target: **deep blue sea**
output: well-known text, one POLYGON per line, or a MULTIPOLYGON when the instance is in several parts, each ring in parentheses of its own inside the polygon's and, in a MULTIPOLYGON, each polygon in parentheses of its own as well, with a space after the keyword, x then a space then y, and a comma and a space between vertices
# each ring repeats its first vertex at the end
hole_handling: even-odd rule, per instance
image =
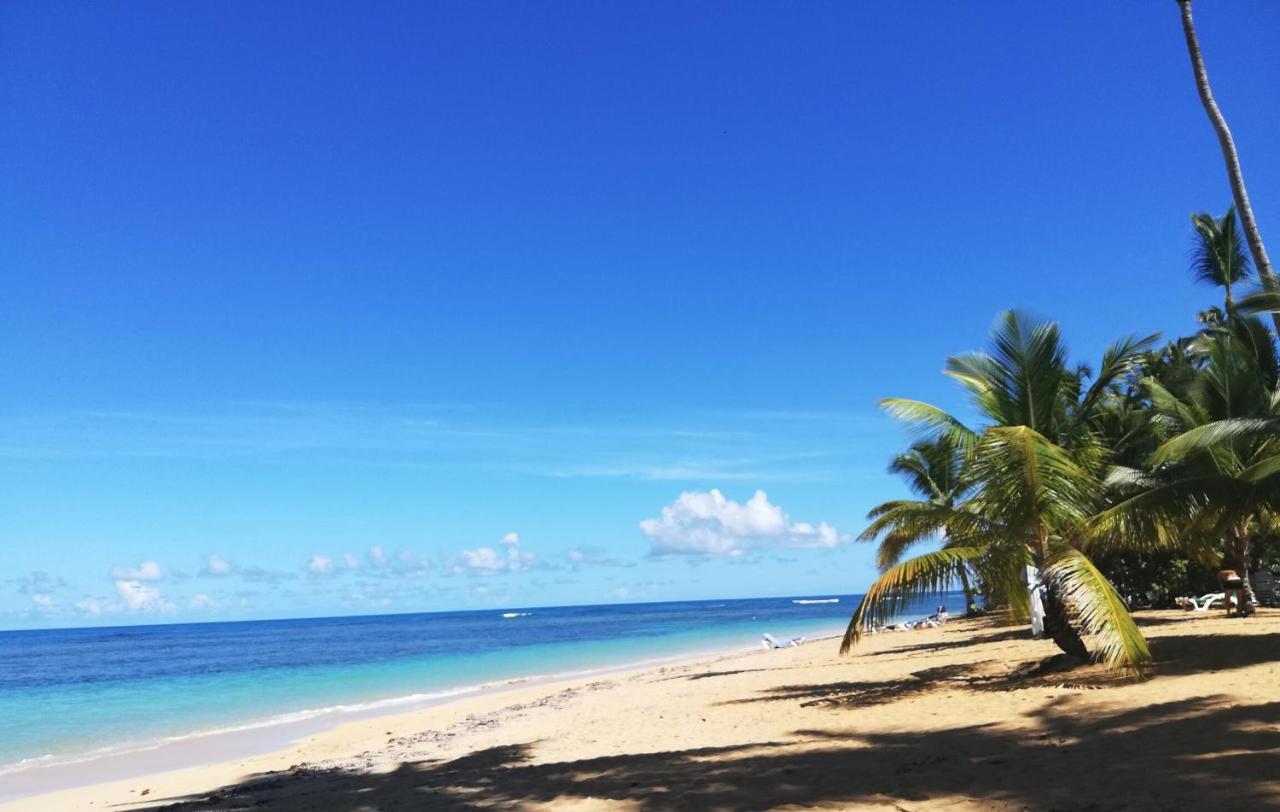
MULTIPOLYGON (((586 606, 287 620, 0 632, 0 776, 57 761, 237 729, 261 730, 300 719, 323 717, 339 722, 343 713, 386 707, 388 711, 510 678, 573 674, 701 652, 757 646, 763 632, 782 637, 840 633, 859 596, 840 596, 840 603, 798 603, 794 600, 836 597, 817 595, 778 598, 586 606)), ((962 607, 957 595, 946 602, 953 613, 962 607)))

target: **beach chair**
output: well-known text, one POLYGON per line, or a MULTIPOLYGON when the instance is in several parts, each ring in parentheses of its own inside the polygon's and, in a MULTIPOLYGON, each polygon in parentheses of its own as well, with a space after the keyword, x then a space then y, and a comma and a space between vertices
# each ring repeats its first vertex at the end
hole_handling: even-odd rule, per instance
POLYGON ((1205 594, 1198 599, 1194 597, 1187 598, 1187 597, 1180 598, 1175 602, 1183 608, 1190 611, 1203 612, 1207 612, 1216 603, 1225 599, 1223 592, 1205 594))
POLYGON ((805 642, 806 638, 802 637, 797 637, 791 638, 785 641, 779 641, 770 634, 766 633, 762 635, 762 644, 765 649, 775 649, 793 647, 799 646, 805 642))

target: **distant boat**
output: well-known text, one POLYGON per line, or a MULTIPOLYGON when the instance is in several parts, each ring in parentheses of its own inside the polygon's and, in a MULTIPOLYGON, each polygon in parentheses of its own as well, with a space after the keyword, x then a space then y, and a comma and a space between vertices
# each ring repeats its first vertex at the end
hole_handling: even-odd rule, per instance
POLYGON ((508 612, 501 615, 504 618, 512 618, 528 616, 532 614, 528 612, 508 612))
POLYGON ((792 600, 793 604, 807 605, 812 604, 832 604, 841 602, 839 598, 827 598, 825 599, 796 599, 792 600))

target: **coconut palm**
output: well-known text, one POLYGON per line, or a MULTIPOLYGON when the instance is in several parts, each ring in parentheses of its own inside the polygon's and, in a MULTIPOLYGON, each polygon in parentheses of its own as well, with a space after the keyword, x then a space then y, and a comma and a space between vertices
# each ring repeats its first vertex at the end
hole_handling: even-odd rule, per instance
MULTIPOLYGON (((1280 290, 1253 214, 1243 176, 1238 152, 1226 121, 1213 96, 1193 20, 1191 0, 1178 0, 1181 21, 1199 97, 1219 141, 1235 205, 1239 212, 1244 234, 1263 288, 1269 291, 1280 290)), ((1280 313, 1272 313, 1275 330, 1280 333, 1280 313)))
POLYGON ((1179 397, 1154 378, 1144 378, 1140 384, 1149 397, 1153 428, 1162 442, 1143 469, 1115 467, 1106 480, 1117 502, 1090 521, 1088 549, 1099 552, 1121 545, 1127 549, 1183 549, 1211 566, 1223 559, 1244 576, 1247 599, 1254 600, 1248 574, 1253 540, 1274 531, 1280 512, 1280 358, 1264 324, 1253 318, 1233 317, 1225 326, 1208 332, 1197 340, 1205 361, 1192 382, 1179 397))
POLYGON ((1102 505, 1101 473, 1108 453, 1098 423, 1119 382, 1130 373, 1156 337, 1126 339, 1109 347, 1091 384, 1087 369, 1071 368, 1056 324, 1037 323, 1013 311, 1001 315, 991 336, 991 352, 954 356, 947 363, 946 372, 965 387, 986 425, 976 431, 936 406, 905 399, 882 400, 882 407, 926 434, 943 437, 963 454, 964 478, 973 491, 957 510, 937 511, 933 524, 920 520, 912 532, 944 532, 955 542, 889 567, 869 589, 852 617, 840 650, 848 652, 868 625, 884 621, 913 602, 939 594, 957 581, 964 568, 972 568, 984 583, 1011 601, 1013 616, 1025 618, 1029 601, 1024 580, 1028 563, 1043 574, 1046 602, 1046 630, 1064 651, 1083 658, 1088 652, 1081 635, 1095 638, 1098 655, 1113 666, 1141 669, 1150 658, 1146 645, 1116 592, 1079 548, 1084 524, 1102 505))
POLYGON ((1192 256, 1191 270, 1197 281, 1225 288, 1224 311, 1229 318, 1235 311, 1231 285, 1247 281, 1252 273, 1237 227, 1235 209, 1231 206, 1221 219, 1205 213, 1195 214, 1191 218, 1195 234, 1192 256))
MULTIPOLYGON (((873 520, 859 539, 869 541, 883 536, 877 551, 876 564, 882 571, 899 563, 907 550, 922 541, 935 539, 941 534, 942 547, 964 546, 966 535, 974 518, 964 512, 964 500, 971 487, 963 475, 963 456, 948 436, 940 436, 915 442, 906 453, 895 456, 889 466, 889 472, 902 476, 919 499, 894 500, 882 504, 871 511, 868 517, 873 520)), ((957 572, 967 608, 975 604, 968 568, 962 565, 957 572)))

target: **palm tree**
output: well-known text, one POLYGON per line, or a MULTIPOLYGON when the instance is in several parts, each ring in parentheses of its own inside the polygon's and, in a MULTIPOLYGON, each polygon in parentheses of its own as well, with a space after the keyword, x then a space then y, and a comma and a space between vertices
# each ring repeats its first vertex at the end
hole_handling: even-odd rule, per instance
POLYGON ((1192 252, 1191 270, 1197 281, 1225 288, 1224 312, 1227 317, 1233 315, 1235 306, 1232 294, 1232 285, 1249 280, 1251 270, 1236 224, 1235 208, 1231 207, 1219 220, 1206 213, 1194 214, 1191 218, 1196 237, 1192 252))
POLYGON ((1150 550, 1180 548, 1211 566, 1223 558, 1244 577, 1247 600, 1254 601, 1249 576, 1253 540, 1274 531, 1280 514, 1280 357, 1264 324, 1256 319, 1237 316, 1198 339, 1205 361, 1183 395, 1175 395, 1155 378, 1144 378, 1141 383, 1149 398, 1153 428, 1164 441, 1154 452, 1143 470, 1117 466, 1108 476, 1108 485, 1118 501, 1090 522, 1088 549, 1099 553, 1119 544, 1126 549, 1150 550))
MULTIPOLYGON (((1238 152, 1224 116, 1213 97, 1192 16, 1191 0, 1177 0, 1180 10, 1181 21, 1200 100, 1217 136, 1223 156, 1235 205, 1239 212, 1243 231, 1264 289, 1270 291, 1280 290, 1253 214, 1243 176, 1238 152)), ((1280 334, 1280 313, 1272 313, 1275 330, 1280 334)))
MULTIPOLYGON (((1029 602, 1025 578, 1028 563, 1041 571, 1045 586, 1046 630, 1064 652, 1083 658, 1088 652, 1081 635, 1095 637, 1101 657, 1113 666, 1140 669, 1150 660, 1146 644, 1116 592, 1079 548, 1085 523, 1101 505, 1101 480, 1107 450, 1097 425, 1119 382, 1130 373, 1156 337, 1126 339, 1108 347, 1097 375, 1087 387, 1088 370, 1069 367, 1057 324, 1037 323, 1013 311, 1001 315, 991 337, 991 353, 971 353, 950 358, 945 371, 965 387, 986 425, 977 431, 935 406, 911 400, 889 399, 881 402, 886 411, 930 435, 944 437, 963 454, 964 478, 974 490, 956 511, 938 512, 931 528, 959 542, 891 566, 870 587, 852 617, 840 650, 845 653, 857 642, 867 625, 884 621, 913 602, 946 590, 965 568, 972 568, 993 591, 1009 600, 1013 617, 1025 619, 1029 602)), ((913 532, 924 532, 929 524, 920 521, 913 532)))
MULTIPOLYGON (((963 477, 963 454, 946 435, 915 442, 907 453, 894 456, 888 472, 904 476, 910 489, 920 498, 916 500, 896 500, 884 503, 873 509, 868 516, 873 521, 859 538, 868 541, 884 536, 877 551, 876 564, 882 571, 899 563, 907 549, 922 541, 934 538, 941 532, 943 547, 962 547, 973 518, 964 513, 963 500, 972 487, 963 477)), ((966 610, 975 604, 967 566, 960 566, 957 573, 964 594, 966 610)))

